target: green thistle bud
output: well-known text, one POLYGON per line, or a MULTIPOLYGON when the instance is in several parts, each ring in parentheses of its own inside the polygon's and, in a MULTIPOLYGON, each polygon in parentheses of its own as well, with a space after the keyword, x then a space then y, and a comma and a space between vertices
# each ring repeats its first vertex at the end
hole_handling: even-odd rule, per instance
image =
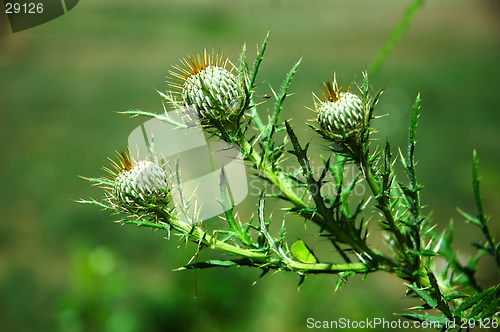
POLYGON ((180 84, 169 82, 170 86, 174 88, 180 92, 184 104, 189 105, 195 105, 202 116, 208 113, 215 117, 228 116, 239 111, 243 103, 244 98, 238 83, 238 78, 234 73, 235 67, 226 57, 225 61, 222 56, 211 54, 207 54, 206 49, 203 54, 203 58, 199 53, 196 57, 191 57, 181 60, 183 67, 176 67, 178 72, 170 72, 173 77, 180 80, 180 84))
POLYGON ((334 83, 328 82, 325 84, 325 88, 323 92, 323 99, 316 96, 315 105, 315 112, 317 112, 317 121, 320 126, 320 130, 324 136, 337 140, 344 140, 357 134, 365 125, 365 108, 360 97, 350 92, 341 92, 335 80, 334 83))
POLYGON ((148 160, 135 161, 126 154, 122 152, 120 156, 119 164, 113 162, 114 167, 119 173, 108 170, 114 177, 113 181, 114 185, 113 190, 113 195, 118 201, 122 205, 135 208, 141 208, 140 204, 135 200, 139 200, 146 204, 162 206, 167 204, 169 200, 169 192, 166 173, 162 167, 156 163, 148 160))
POLYGON ((230 110, 239 104, 239 94, 237 87, 236 78, 226 69, 214 66, 209 66, 197 74, 189 77, 184 84, 183 95, 184 101, 189 104, 194 104, 200 109, 207 112, 212 112, 213 109, 222 108, 225 110, 230 110), (208 90, 208 93, 202 89, 201 82, 205 84, 208 90), (216 100, 214 100, 208 95, 210 94, 216 100))

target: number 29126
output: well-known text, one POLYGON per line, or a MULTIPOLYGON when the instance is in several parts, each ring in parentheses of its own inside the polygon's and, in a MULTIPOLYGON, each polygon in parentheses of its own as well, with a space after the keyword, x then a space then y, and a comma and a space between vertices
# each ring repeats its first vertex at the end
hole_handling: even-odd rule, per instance
POLYGON ((18 13, 31 14, 42 13, 43 11, 43 3, 22 3, 24 4, 16 3, 11 3, 7 2, 5 5, 7 14, 18 13))

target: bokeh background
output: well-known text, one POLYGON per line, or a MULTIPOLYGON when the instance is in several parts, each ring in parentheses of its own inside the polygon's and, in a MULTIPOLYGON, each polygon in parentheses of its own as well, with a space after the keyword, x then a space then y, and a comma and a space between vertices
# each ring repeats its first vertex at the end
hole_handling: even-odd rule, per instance
MULTIPOLYGON (((97 208, 75 203, 78 198, 101 197, 102 192, 77 176, 103 176, 101 168, 115 151, 126 147, 128 134, 146 119, 130 118, 115 113, 132 108, 162 112, 161 100, 154 89, 164 90, 167 71, 182 58, 201 50, 216 48, 235 60, 246 42, 250 62, 255 58, 256 47, 270 30, 270 42, 258 81, 259 95, 278 88, 286 73, 299 58, 304 58, 289 91, 295 94, 286 100, 283 116, 292 118, 301 139, 320 145, 320 140, 302 123, 313 116, 304 106, 312 106, 311 93, 335 72, 345 82, 356 81, 389 36, 410 1, 392 0, 309 1, 291 0, 96 1, 85 0, 57 20, 13 35, 3 12, 0 21, 0 331, 272 331, 306 331, 306 319, 326 320, 380 318, 393 320, 414 302, 404 297, 404 282, 384 273, 371 274, 364 282, 355 276, 335 294, 336 276, 311 276, 297 293, 297 275, 280 273, 259 279, 259 271, 243 268, 201 270, 178 272, 171 271, 187 262, 196 248, 179 243, 176 238, 166 241, 163 233, 112 223, 116 218, 97 208)), ((405 147, 409 111, 418 92, 423 95, 417 147, 419 179, 424 185, 423 200, 441 232, 452 218, 457 228, 455 245, 463 260, 474 251, 469 243, 482 240, 474 226, 465 224, 455 207, 474 213, 471 183, 471 159, 473 148, 478 152, 486 212, 492 216, 492 230, 499 238, 500 186, 500 8, 498 0, 429 0, 417 15, 406 35, 371 81, 375 88, 387 87, 377 112, 390 115, 376 121, 381 141, 389 136, 393 147, 405 147)), ((498 276, 487 257, 482 263, 480 280, 485 286, 498 283, 498 276)), ((253 211, 255 201, 250 198, 240 209, 253 211)), ((372 238, 381 234, 374 226, 372 238)), ((207 252, 204 258, 215 257, 207 252)))

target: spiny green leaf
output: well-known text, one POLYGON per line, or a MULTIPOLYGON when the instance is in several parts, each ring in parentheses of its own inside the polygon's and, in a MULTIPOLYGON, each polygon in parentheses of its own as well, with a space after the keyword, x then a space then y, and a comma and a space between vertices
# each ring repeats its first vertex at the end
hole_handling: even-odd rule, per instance
MULTIPOLYGON (((418 115, 418 111, 420 107, 420 103, 421 99, 420 96, 420 92, 416 97, 412 111, 411 122, 410 121, 409 142, 409 146, 414 145, 416 142, 416 130, 418 115)), ((412 157, 408 159, 412 162, 413 156, 409 154, 413 153, 414 152, 410 150, 408 152, 410 157, 412 157)))
POLYGON ((285 120, 285 124, 287 131, 288 134, 291 140, 293 146, 296 151, 298 151, 302 150, 302 149, 293 129, 287 120, 285 120))
POLYGON ((112 182, 112 181, 100 178, 89 178, 81 177, 84 179, 89 181, 90 182, 101 185, 106 185, 112 187, 114 186, 114 182, 112 182))
POLYGON ((444 300, 447 301, 448 301, 459 298, 469 297, 469 294, 468 294, 461 292, 458 292, 454 293, 447 295, 444 296, 444 300))
MULTIPOLYGON (((384 91, 384 89, 380 89, 374 96, 370 101, 369 104, 368 114, 365 121, 367 125, 363 131, 362 136, 364 141, 367 142, 370 134, 374 128, 370 128, 370 124, 372 120, 373 120, 375 107, 384 91)), ((370 98, 369 95, 368 91, 369 87, 368 83, 366 83, 367 87, 367 91, 366 96, 364 95, 364 99, 366 98, 370 98)), ((367 73, 365 77, 367 81, 367 73)))
POLYGON ((275 111, 274 112, 271 124, 271 129, 266 140, 270 141, 276 131, 278 125, 279 115, 281 111, 284 101, 287 95, 287 91, 293 78, 294 74, 295 74, 302 59, 300 59, 292 68, 288 74, 284 82, 278 95, 275 95, 276 99, 275 111))
POLYGON ((476 206, 478 213, 478 217, 482 225, 485 225, 488 219, 488 218, 485 214, 481 196, 480 191, 480 178, 478 172, 478 167, 477 154, 475 150, 474 149, 473 156, 473 165, 472 169, 473 181, 473 188, 476 206))
POLYGON ((466 218, 466 220, 480 227, 482 227, 482 225, 481 221, 477 218, 470 215, 460 209, 457 209, 460 214, 464 217, 466 218))
POLYGON ((424 289, 421 289, 413 285, 409 284, 405 285, 412 290, 421 298, 432 308, 436 308, 438 304, 436 300, 424 289))
POLYGON ((498 292, 498 286, 496 292, 491 302, 487 305, 479 316, 480 320, 481 319, 487 318, 492 316, 496 313, 500 311, 500 298, 498 292))
MULTIPOLYGON (((439 328, 441 328, 446 325, 449 321, 445 316, 434 316, 427 313, 425 314, 403 314, 400 316, 407 318, 417 321, 422 322, 426 322, 430 324, 439 324, 439 328)), ((437 326, 431 325, 432 327, 436 327, 437 326)))
POLYGON ((255 84, 256 78, 256 77, 260 67, 260 65, 264 57, 264 54, 267 47, 269 36, 269 32, 268 32, 263 42, 259 52, 255 60, 252 73, 251 76, 250 83, 250 87, 252 90, 255 84))
POLYGON ((446 302, 444 302, 442 298, 443 298, 440 288, 436 279, 434 275, 431 271, 427 271, 427 275, 432 288, 434 295, 435 300, 436 299, 437 303, 437 307, 447 318, 452 319, 453 319, 453 315, 452 315, 448 306, 446 302))
MULTIPOLYGON (((244 44, 242 48, 242 52, 241 52, 240 56, 239 69, 238 67, 239 72, 249 74, 249 67, 246 56, 246 44, 244 44)), ((245 90, 249 90, 248 89, 245 85, 245 90)), ((241 75, 240 76, 244 77, 247 75, 241 75)))
POLYGON ((116 209, 116 208, 110 205, 107 205, 99 201, 93 200, 94 199, 89 200, 85 200, 81 199, 77 202, 80 203, 87 204, 96 205, 103 208, 107 210, 111 210, 115 211, 116 209))
MULTIPOLYGON (((493 287, 487 290, 487 294, 473 307, 471 312, 470 315, 471 317, 475 317, 480 313, 487 309, 491 310, 490 307, 491 304, 497 302, 499 294, 499 287, 497 286, 498 287, 493 287)), ((497 307, 498 309, 498 304, 497 307)))
POLYGON ((322 172, 318 180, 318 185, 319 183, 321 187, 322 185, 324 180, 327 175, 329 170, 330 158, 326 161, 324 168, 323 166, 323 168, 322 172))
POLYGON ((487 248, 487 247, 478 243, 472 243, 472 247, 473 246, 479 250, 482 250, 487 253, 491 255, 494 255, 494 253, 492 249, 491 248, 487 248))
POLYGON ((145 111, 138 110, 134 110, 130 110, 119 112, 121 114, 131 115, 132 117, 139 116, 144 116, 148 117, 155 118, 160 121, 167 122, 179 128, 187 128, 187 125, 184 123, 175 121, 172 117, 168 116, 168 113, 160 114, 153 113, 145 111))
POLYGON ((312 214, 316 213, 317 211, 317 209, 313 207, 290 207, 292 208, 287 208, 286 210, 292 213, 301 214, 305 213, 312 214))
POLYGON ((460 304, 454 311, 454 315, 459 315, 466 310, 470 309, 472 307, 478 303, 493 290, 491 288, 482 292, 471 297, 465 301, 460 304))
POLYGON ((423 256, 434 256, 438 254, 432 250, 426 249, 420 249, 420 255, 423 256))
POLYGON ((330 164, 330 170, 332 174, 333 178, 335 182, 336 190, 338 191, 343 182, 344 168, 347 158, 341 154, 337 153, 336 155, 335 153, 335 162, 332 164, 330 164))
POLYGON ((147 227, 159 229, 163 229, 169 231, 171 227, 167 224, 163 223, 155 223, 145 220, 134 220, 124 219, 117 221, 117 222, 125 224, 131 224, 136 225, 140 227, 147 227))
POLYGON ((173 271, 179 271, 192 269, 199 268, 199 269, 215 267, 226 267, 242 265, 249 265, 247 264, 251 262, 247 259, 242 259, 244 260, 230 260, 226 261, 222 260, 212 260, 201 262, 192 263, 176 269, 173 271))

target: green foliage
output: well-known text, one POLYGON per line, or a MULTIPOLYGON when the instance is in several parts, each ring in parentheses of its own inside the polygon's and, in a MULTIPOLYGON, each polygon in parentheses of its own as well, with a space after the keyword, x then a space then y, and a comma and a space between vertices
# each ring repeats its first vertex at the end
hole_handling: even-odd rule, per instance
MULTIPOLYGON (((223 218, 228 226, 209 231, 196 215, 187 212, 194 203, 195 196, 182 198, 183 214, 176 216, 172 208, 136 201, 142 205, 141 213, 130 213, 114 192, 109 192, 105 201, 84 201, 126 216, 118 222, 159 229, 179 235, 182 240, 194 242, 198 249, 189 262, 177 270, 200 269, 218 267, 246 266, 260 269, 263 277, 270 270, 298 273, 300 287, 308 274, 336 274, 339 278, 337 288, 351 276, 357 274, 364 276, 377 271, 385 271, 402 278, 407 284, 410 293, 423 300, 424 304, 410 309, 415 311, 432 310, 439 315, 414 313, 404 314, 406 318, 428 322, 439 322, 441 327, 455 319, 480 319, 496 317, 500 299, 498 285, 482 292, 474 275, 480 255, 470 260, 466 267, 460 264, 452 247, 453 227, 451 222, 448 232, 437 236, 427 216, 423 215, 420 194, 423 187, 418 181, 415 162, 416 130, 420 99, 418 95, 411 111, 407 151, 405 155, 401 152, 399 159, 408 179, 407 183, 398 180, 396 174, 397 159, 393 157, 389 139, 382 151, 377 147, 372 151, 373 119, 382 90, 372 93, 367 72, 363 73, 363 83, 357 87, 363 104, 361 122, 355 125, 361 129, 352 136, 331 135, 313 126, 327 142, 330 148, 319 172, 314 172, 309 154, 310 142, 302 146, 291 121, 283 119, 284 101, 300 60, 295 64, 287 75, 278 93, 273 91, 275 102, 274 111, 266 123, 262 121, 252 99, 258 73, 268 41, 267 35, 250 71, 244 47, 239 64, 239 90, 244 92, 245 104, 229 115, 203 81, 199 84, 202 92, 209 95, 213 110, 193 108, 203 120, 201 126, 211 134, 239 148, 248 164, 257 175, 279 190, 279 194, 271 195, 282 201, 285 210, 302 217, 306 223, 316 225, 318 236, 325 237, 343 262, 335 262, 335 258, 316 256, 303 240, 288 243, 285 218, 276 231, 272 214, 266 215, 266 189, 261 190, 255 217, 241 223, 234 211, 234 204, 228 196, 223 171, 220 182, 221 198, 218 202, 225 210, 223 218), (367 240, 370 226, 366 212, 369 205, 380 213, 378 223, 384 231, 384 240, 389 252, 383 252, 371 247, 367 240), (216 259, 198 262, 198 254, 205 248, 217 249, 238 258, 216 259), (355 187, 359 182, 369 187, 374 204, 364 198, 354 202, 355 187), (294 156, 299 167, 297 172, 284 172, 282 166, 287 153, 294 156), (348 184, 344 174, 348 167, 355 167, 355 176, 348 184), (436 258, 444 259, 447 265, 442 271, 435 269, 436 258), (334 183, 334 193, 323 190, 331 178, 334 183), (276 132, 287 131, 283 139, 279 141, 276 132)), ((480 252, 490 254, 500 268, 498 253, 499 244, 495 243, 488 228, 480 193, 476 153, 473 158, 473 189, 477 210, 477 217, 462 213, 471 223, 480 227, 486 238, 486 245, 476 244, 480 252)), ((127 111, 128 115, 141 115, 173 123, 167 113, 160 115, 139 111, 127 111)), ((160 94, 173 108, 182 107, 170 93, 160 94)), ((179 169, 175 171, 178 187, 169 189, 183 192, 179 169)), ((89 179, 105 188, 114 184, 104 179, 89 179)), ((341 112, 350 107, 348 103, 337 108, 341 112)), ((334 103, 340 98, 333 93, 330 101, 334 103)))
POLYGON ((292 254, 300 261, 304 263, 308 263, 312 264, 317 262, 317 259, 310 248, 301 240, 298 240, 292 245, 291 250, 292 254))

